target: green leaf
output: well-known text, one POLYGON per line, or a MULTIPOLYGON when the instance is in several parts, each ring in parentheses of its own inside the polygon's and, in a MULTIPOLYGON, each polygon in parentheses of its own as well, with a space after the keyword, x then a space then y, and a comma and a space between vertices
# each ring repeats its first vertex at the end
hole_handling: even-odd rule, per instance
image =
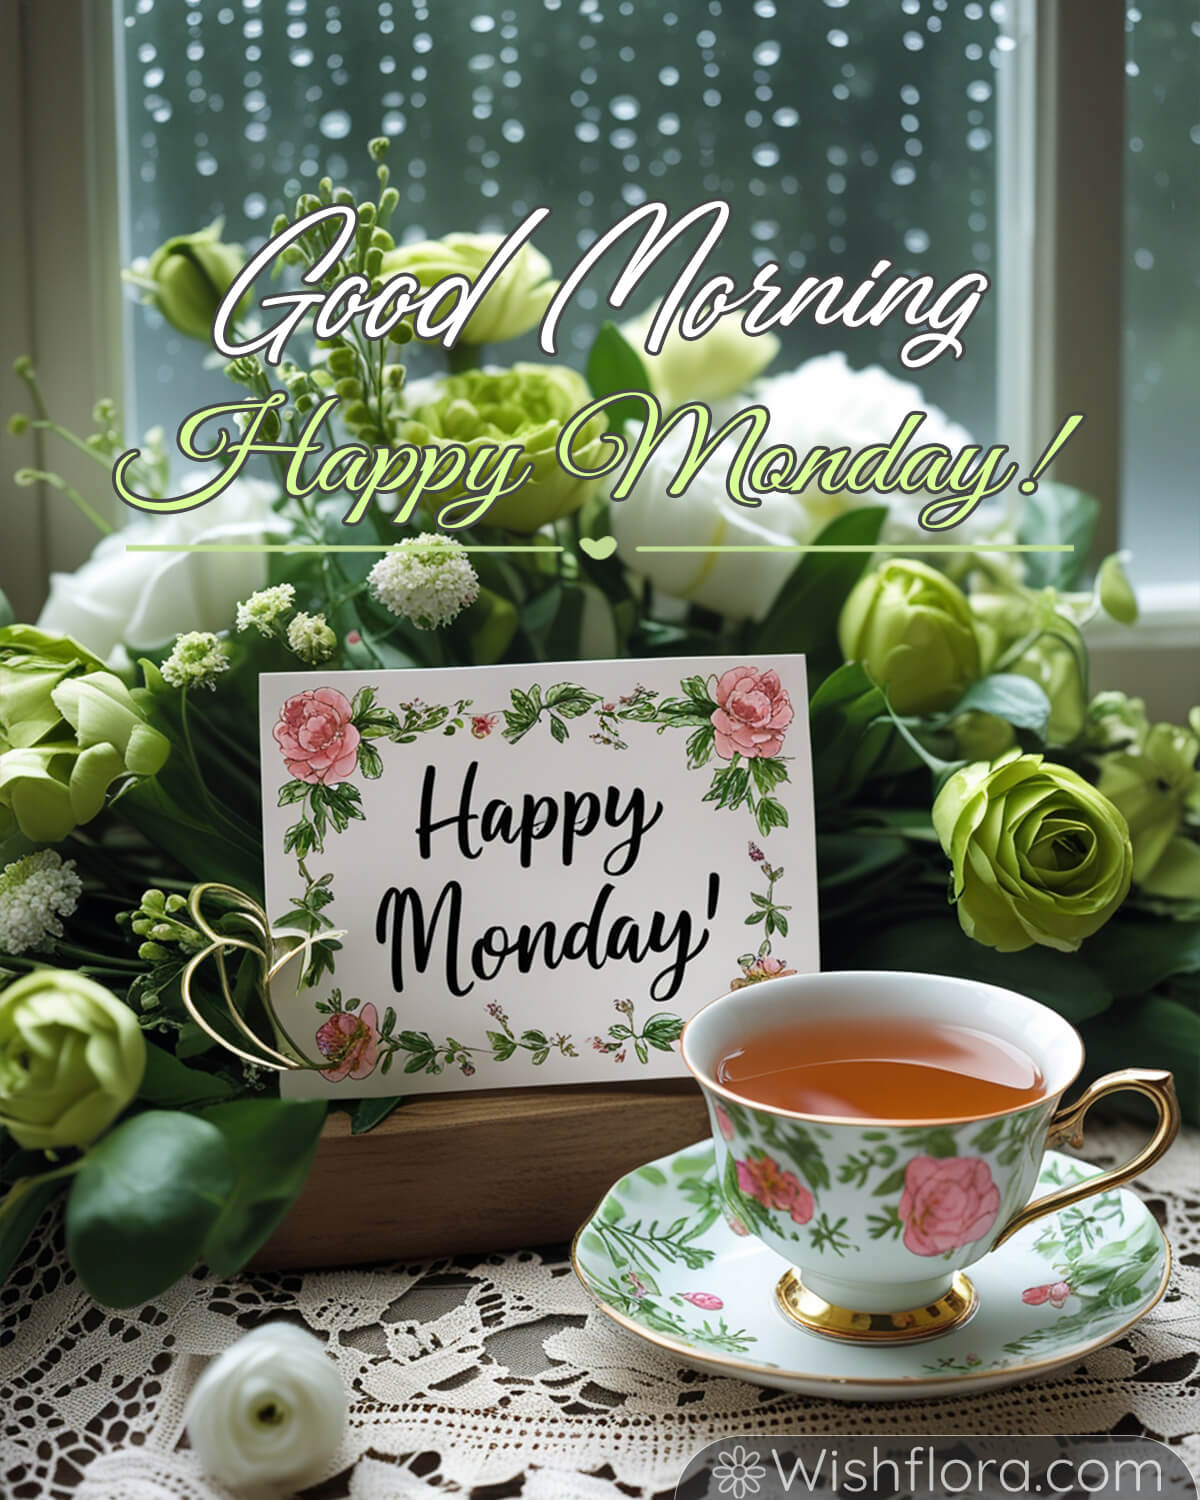
POLYGON ((146 1048, 146 1068, 137 1096, 140 1101, 160 1108, 183 1109, 229 1098, 234 1092, 234 1086, 226 1080, 187 1066, 171 1053, 147 1041, 146 1048))
POLYGON ((1117 997, 1145 995, 1167 979, 1180 974, 1200 971, 1200 920, 1176 921, 1169 918, 1144 917, 1120 912, 1103 928, 1084 943, 1078 958, 1090 969, 1100 974, 1117 997))
POLYGON ((1029 729, 1044 740, 1052 705, 1044 689, 1030 678, 1015 673, 996 673, 978 680, 970 686, 959 701, 942 716, 947 721, 970 711, 989 713, 1004 720, 1015 727, 1029 729))
POLYGON ((1075 551, 1066 553, 1029 553, 1024 555, 1025 583, 1032 588, 1053 587, 1062 591, 1073 588, 1086 570, 1093 533, 1100 510, 1099 502, 1080 490, 1060 484, 1042 481, 1033 495, 1025 498, 1017 538, 1020 543, 1050 545, 1071 544, 1075 551))
POLYGON ((221 1131, 235 1172, 234 1186, 205 1241, 204 1257, 214 1274, 225 1277, 239 1271, 270 1236, 304 1186, 326 1115, 326 1101, 267 1098, 233 1100, 206 1110, 201 1118, 221 1131))
POLYGON ((358 745, 357 758, 358 769, 369 779, 378 779, 383 773, 383 763, 379 752, 367 739, 362 739, 358 745))
POLYGON ((19 1189, 12 1189, 0 1202, 0 1286, 4 1282, 44 1211, 58 1192, 67 1185, 61 1178, 41 1183, 35 1178, 19 1189))
POLYGON ((551 735, 556 742, 563 743, 568 739, 569 733, 566 723, 552 712, 549 717, 551 735))
POLYGON ((909 847, 903 838, 885 834, 818 834, 816 841, 818 880, 820 890, 831 890, 841 886, 855 885, 896 864, 908 855, 909 847))
MULTIPOLYGON (((1166 1068, 1174 1073, 1177 1093, 1185 1120, 1192 1125, 1200 1125, 1200 1014, 1178 1000, 1164 996, 1152 996, 1140 1001, 1125 1001, 1099 1020, 1082 1027, 1087 1054, 1087 1070, 1089 1077, 1129 1066, 1131 1061, 1166 1068)), ((1114 1096, 1114 1103, 1123 1110, 1135 1096, 1123 1094, 1114 1096)))
MULTIPOLYGON (((10 602, 4 591, 0 589, 0 629, 14 622, 15 616, 10 602)), ((0 1271, 0 1280, 2 1280, 4 1272, 0 1271)))
POLYGON ((362 1135, 373 1129, 405 1102, 405 1095, 392 1097, 363 1099, 356 1102, 350 1113, 351 1135, 362 1135))
POLYGON ((69 1257, 88 1293, 109 1307, 131 1307, 152 1299, 185 1275, 202 1255, 204 1244, 234 1187, 234 1168, 223 1134, 212 1122, 176 1111, 151 1110, 125 1120, 91 1148, 74 1179, 67 1203, 66 1240, 69 1257))
POLYGON ((856 967, 946 974, 1001 986, 1039 1000, 1071 1021, 1080 1021, 1106 1011, 1113 1001, 1113 990, 1104 977, 1078 957, 1039 946, 1012 953, 999 953, 968 938, 949 909, 944 915, 910 920, 873 933, 864 932, 855 947, 854 960, 856 967))
POLYGON ((905 1177, 905 1168, 899 1168, 886 1176, 873 1190, 873 1196, 887 1196, 900 1191, 904 1187, 905 1177))
MULTIPOLYGON (((809 658, 809 680, 817 680, 842 660, 837 641, 837 624, 842 605, 870 561, 870 553, 836 553, 815 551, 803 553, 767 615, 751 636, 750 649, 759 652, 805 653, 809 658)), ((827 524, 815 539, 814 546, 867 545, 876 542, 887 514, 887 507, 877 506, 850 510, 827 524)))
MULTIPOLYGON (((606 321, 600 328, 589 352, 586 368, 586 379, 592 395, 598 398, 619 392, 632 391, 650 392, 653 388, 640 356, 611 321, 606 321)), ((646 414, 646 404, 636 399, 614 403, 606 409, 610 428, 617 428, 627 420, 642 421, 646 414)))

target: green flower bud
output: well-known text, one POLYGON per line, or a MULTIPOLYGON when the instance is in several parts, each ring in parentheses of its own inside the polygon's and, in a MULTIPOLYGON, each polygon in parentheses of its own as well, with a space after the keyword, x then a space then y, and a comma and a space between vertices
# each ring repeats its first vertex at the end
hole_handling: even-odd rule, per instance
MULTIPOLYGON (((461 443, 473 452, 483 445, 501 447, 520 442, 533 471, 518 489, 494 501, 480 518, 482 522, 527 534, 580 508, 595 486, 595 480, 575 478, 559 465, 555 449, 564 424, 592 399, 582 376, 563 366, 518 364, 507 370, 470 370, 436 383, 434 398, 414 407, 401 432, 405 440, 417 444, 461 443)), ((591 420, 574 441, 573 453, 580 468, 598 467, 606 421, 602 413, 591 420)), ((448 526, 473 514, 481 502, 478 494, 457 500, 462 490, 429 497, 431 505, 439 505, 438 524, 448 526)))
POLYGON ((1200 736, 1190 728, 1161 723, 1151 726, 1139 747, 1104 755, 1099 761, 1099 789, 1120 809, 1128 824, 1133 844, 1133 880, 1146 894, 1193 899, 1200 897, 1200 847, 1182 832, 1186 820, 1200 818, 1200 736))
POLYGON ((1129 697, 1120 691, 1105 691, 1096 695, 1088 706, 1086 724, 1086 742, 1090 748, 1100 751, 1142 746, 1149 731, 1144 699, 1129 697))
POLYGON ((983 673, 1002 671, 1026 676, 1043 688, 1051 704, 1046 740, 1053 746, 1071 745, 1081 734, 1087 717, 1087 650, 1077 625, 1057 607, 1053 589, 1037 594, 1025 589, 1007 592, 972 594, 969 601, 981 647, 983 673), (1012 652, 1021 642, 1026 643, 1016 656, 1012 652))
POLYGON ((1074 951, 1115 912, 1129 891, 1134 859, 1125 818, 1106 796, 1065 766, 1013 750, 993 762, 969 764, 948 778, 932 809, 933 826, 952 865, 952 895, 963 931, 978 942, 1006 953, 1039 944, 1063 951, 1074 951))
POLYGON ((892 707, 901 715, 929 713, 952 706, 980 673, 979 647, 967 600, 957 586, 937 570, 913 559, 895 558, 863 577, 847 597, 837 626, 842 651, 846 661, 860 661, 888 693, 892 707))
POLYGON ((1097 590, 1100 603, 1105 612, 1120 623, 1130 625, 1136 622, 1138 617, 1138 605, 1136 595, 1124 571, 1120 555, 1112 554, 1102 562, 1097 575, 1097 590))
MULTIPOLYGON (((476 344, 506 341, 519 336, 540 321, 558 285, 552 280, 550 262, 529 243, 525 244, 492 284, 479 307, 468 319, 461 336, 465 343, 476 344)), ((473 284, 503 240, 501 235, 453 233, 437 241, 423 241, 394 248, 384 256, 383 267, 388 277, 404 272, 414 276, 425 290, 451 274, 465 275, 473 284)))
POLYGON ((13 982, 0 995, 0 1121, 22 1148, 40 1150, 86 1147, 101 1136, 135 1097, 145 1071, 146 1051, 144 1039, 133 1012, 102 986, 74 972, 41 968, 13 982))
POLYGON ((959 754, 963 759, 989 761, 997 758, 1016 744, 1016 732, 1008 722, 991 713, 976 711, 969 711, 956 717, 951 726, 959 754))
MULTIPOLYGON (((172 238, 153 253, 146 268, 145 276, 154 286, 147 298, 177 331, 206 343, 210 338, 213 321, 220 301, 243 266, 244 256, 241 246, 223 244, 219 238, 224 220, 218 219, 204 230, 172 238)), ((239 304, 239 312, 248 304, 248 293, 239 304)))

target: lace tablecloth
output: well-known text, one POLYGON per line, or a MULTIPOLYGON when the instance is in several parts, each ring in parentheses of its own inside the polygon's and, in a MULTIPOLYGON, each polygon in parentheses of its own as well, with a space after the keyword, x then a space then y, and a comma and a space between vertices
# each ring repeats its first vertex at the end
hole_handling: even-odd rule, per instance
MULTIPOLYGON (((1163 1303, 1120 1341, 1061 1375, 970 1398, 872 1406, 819 1402, 676 1368, 668 1357, 620 1331, 589 1304, 561 1251, 527 1251, 478 1259, 306 1274, 250 1275, 223 1283, 197 1274, 145 1308, 110 1314, 91 1303, 67 1269, 54 1223, 48 1222, 0 1298, 0 1492, 9 1500, 228 1500, 228 1492, 204 1477, 181 1438, 183 1401, 205 1361, 264 1318, 288 1318, 323 1336, 352 1396, 350 1432, 325 1482, 304 1493, 308 1500, 437 1500, 486 1490, 488 1500, 592 1500, 670 1495, 686 1461, 710 1440, 736 1433, 1146 1433, 1176 1445, 1196 1472, 1200 1460, 1200 1131, 1190 1131, 1139 1185, 1173 1242, 1176 1274, 1163 1303)), ((1134 1134, 1121 1126, 1090 1131, 1088 1157, 1100 1163, 1127 1155, 1134 1134)))

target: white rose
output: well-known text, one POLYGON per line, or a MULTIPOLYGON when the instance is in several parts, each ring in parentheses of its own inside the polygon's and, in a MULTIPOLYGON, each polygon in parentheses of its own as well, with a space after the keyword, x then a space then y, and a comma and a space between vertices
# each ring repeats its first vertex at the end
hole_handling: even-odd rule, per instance
MULTIPOLYGON (((810 359, 794 370, 757 382, 751 399, 768 407, 771 414, 768 442, 790 444, 802 459, 814 447, 861 449, 889 441, 909 412, 924 411, 926 416, 908 448, 941 443, 953 453, 974 442, 968 431, 926 400, 917 384, 897 379, 879 366, 851 370, 843 353, 835 352, 810 359)), ((916 519, 932 495, 826 494, 814 483, 796 498, 806 513, 806 540, 839 514, 857 507, 885 504, 890 508, 880 539, 893 544, 931 540, 916 519)), ((1005 509, 998 499, 982 503, 965 522, 935 540, 962 540, 967 547, 983 540, 1008 540, 1005 509)))
POLYGON ((289 534, 289 523, 272 512, 271 503, 280 493, 272 484, 246 479, 237 481, 212 503, 184 513, 139 520, 102 539, 87 562, 73 573, 53 573, 48 598, 37 623, 42 630, 69 635, 115 667, 125 664, 124 644, 136 652, 165 644, 181 632, 221 630, 232 626, 237 603, 267 584, 267 555, 260 553, 142 553, 125 551, 128 543, 260 543, 289 534))
POLYGON ((261 1325, 220 1354, 205 1368, 187 1400, 184 1417, 190 1444, 205 1472, 232 1489, 285 1485, 298 1488, 319 1478, 339 1447, 347 1420, 347 1400, 338 1372, 317 1337, 288 1323, 261 1325))
POLYGON ((780 350, 780 340, 773 334, 746 335, 737 316, 731 313, 721 318, 708 332, 693 340, 686 340, 673 323, 658 354, 649 354, 643 346, 658 309, 657 305, 620 327, 622 335, 640 356, 651 382, 653 392, 668 410, 689 401, 709 402, 734 395, 762 372, 780 350))
MULTIPOLYGON (((688 450, 692 423, 685 421, 669 433, 643 470, 628 499, 611 504, 610 525, 624 564, 646 577, 662 592, 703 606, 732 619, 763 618, 800 557, 795 551, 756 553, 644 553, 636 550, 639 545, 722 546, 789 546, 798 540, 792 529, 804 522, 803 512, 790 496, 767 496, 757 508, 736 504, 726 492, 728 471, 744 429, 727 439, 695 476, 682 496, 670 496, 665 492, 688 450)), ((717 426, 730 412, 713 413, 717 426)))

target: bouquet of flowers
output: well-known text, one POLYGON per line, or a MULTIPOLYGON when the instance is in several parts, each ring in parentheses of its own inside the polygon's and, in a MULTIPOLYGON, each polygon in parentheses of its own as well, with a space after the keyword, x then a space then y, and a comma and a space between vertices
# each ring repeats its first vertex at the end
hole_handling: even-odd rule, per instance
MULTIPOLYGON (((1200 709, 1183 726, 1150 722, 1139 699, 1089 691, 1084 625, 1099 609, 1132 624, 1137 604, 1115 557, 1082 586, 1095 501, 1045 482, 1016 512, 985 502, 954 534, 959 550, 935 552, 897 500, 809 491, 737 505, 719 475, 701 469, 683 496, 666 492, 680 456, 673 431, 621 503, 557 462, 558 434, 594 395, 650 390, 666 409, 693 398, 733 412, 750 396, 797 449, 880 440, 923 401, 915 387, 831 355, 764 377, 778 346, 726 326, 643 359, 639 326, 604 326, 585 363, 485 363, 483 345, 502 345, 536 324, 556 286, 545 258, 527 244, 493 284, 444 373, 406 379, 415 348, 407 323, 374 345, 350 329, 269 370, 252 355, 232 360, 226 373, 257 397, 282 388, 274 429, 293 435, 331 393, 346 437, 362 444, 520 444, 531 478, 453 536, 399 489, 351 519, 344 492, 288 494, 284 480, 238 479, 215 509, 176 510, 105 536, 78 572, 57 576, 37 624, 0 623, 0 1277, 51 1200, 63 1193, 69 1254, 88 1291, 111 1306, 145 1302, 200 1261, 232 1274, 265 1242, 302 1186, 325 1118, 324 1103, 279 1099, 271 1070, 238 1044, 248 1017, 270 1036, 270 937, 251 914, 263 898, 256 715, 258 674, 315 663, 330 669, 790 651, 808 656, 824 963, 829 967, 893 967, 972 976, 1030 993, 1084 1027, 1093 1067, 1132 1054, 1175 1068, 1186 1115, 1200 1119, 1200 709), (861 551, 640 552, 642 544, 700 548, 856 545, 861 551), (276 551, 126 552, 126 545, 233 542, 276 551), (1074 543, 1074 551, 1019 554, 996 549, 1007 543, 1074 543)), ((348 716, 316 701, 276 733, 315 821, 355 817, 353 773, 378 769, 377 739, 415 730, 357 700, 348 716)), ((378 200, 357 203, 359 234, 324 283, 356 271, 375 289, 399 269, 430 285, 451 270, 477 278, 496 244, 484 235, 395 244, 385 142, 375 142, 378 200)), ((214 227, 167 242, 131 278, 175 328, 202 341, 244 257, 214 227)), ((30 362, 17 361, 32 403, 11 425, 58 436, 96 458, 98 486, 127 447, 111 400, 96 404, 94 432, 80 439, 51 419, 30 362)), ((268 917, 300 938, 312 970, 337 965, 327 889, 315 878, 294 910, 268 917)), ((368 1039, 334 1015, 316 1038, 330 1077, 351 1074, 368 1039)), ((125 478, 147 498, 169 494, 163 434, 148 434, 125 478)), ((17 482, 47 482, 108 530, 87 496, 50 472, 23 470, 17 482)), ((328 247, 316 230, 293 241, 286 258, 310 270, 328 247)), ((767 936, 738 984, 768 981, 780 968, 767 936)), ((297 218, 352 196, 327 181, 296 205, 297 218)), ((366 1100, 353 1107, 353 1129, 370 1129, 400 1100, 366 1100)), ((747 696, 729 733, 753 735, 761 705, 747 696)), ((934 409, 928 426, 953 449, 967 436, 934 409)), ((602 416, 576 435, 577 454, 606 440, 602 416)), ((444 730, 491 733, 486 716, 444 730)))

